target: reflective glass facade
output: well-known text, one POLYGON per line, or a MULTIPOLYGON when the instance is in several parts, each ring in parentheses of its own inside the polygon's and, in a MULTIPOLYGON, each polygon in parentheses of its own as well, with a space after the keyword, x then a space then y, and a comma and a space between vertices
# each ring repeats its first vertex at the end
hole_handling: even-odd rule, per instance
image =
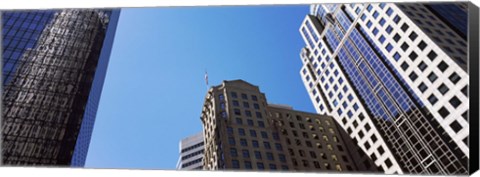
POLYGON ((62 165, 83 166, 85 161, 96 112, 111 49, 119 11, 103 10, 64 10, 58 11, 2 12, 3 35, 3 57, 4 61, 3 70, 3 92, 2 147, 3 163, 7 165, 62 165))

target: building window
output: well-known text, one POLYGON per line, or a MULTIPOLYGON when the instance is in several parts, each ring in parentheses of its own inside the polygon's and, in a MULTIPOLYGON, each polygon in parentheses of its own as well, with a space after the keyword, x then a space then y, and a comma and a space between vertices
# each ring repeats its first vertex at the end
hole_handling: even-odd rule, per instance
POLYGON ((412 32, 409 36, 409 38, 412 40, 410 41, 414 41, 418 36, 415 32, 412 32))
POLYGON ((247 119, 247 123, 249 126, 253 126, 254 124, 253 120, 249 119, 247 119))
POLYGON ((262 116, 261 112, 256 112, 256 117, 258 118, 262 118, 262 116))
POLYGON ((279 155, 279 160, 282 162, 286 162, 286 158, 284 154, 279 154, 278 157, 279 155))
POLYGON ((235 139, 232 137, 228 137, 229 144, 231 145, 235 145, 235 139))
POLYGON ((385 151, 383 147, 381 146, 377 149, 380 155, 383 155, 385 151))
POLYGON ((262 159, 262 156, 260 151, 255 151, 254 154, 255 154, 255 158, 258 159, 262 159))
POLYGON ((397 51, 393 56, 396 61, 398 61, 400 58, 401 56, 397 51))
POLYGON ((419 48, 423 51, 426 47, 427 46, 425 42, 422 40, 418 45, 419 48))
POLYGON ((393 165, 390 159, 387 159, 385 162, 386 166, 387 164, 387 168, 393 167, 391 166, 393 165))
POLYGON ((244 164, 246 169, 252 169, 252 165, 250 161, 245 161, 244 164))
POLYGON ((416 61, 414 60, 419 56, 415 53, 417 52, 412 51, 409 56, 409 57, 412 61, 416 61))
POLYGON ((409 26, 405 23, 401 26, 402 31, 406 32, 407 29, 408 31, 409 26))
POLYGON ((451 101, 449 101, 451 105, 455 108, 457 108, 461 103, 461 101, 455 96, 451 99, 449 100, 451 101))
POLYGON ((280 151, 284 150, 283 149, 281 144, 279 143, 275 143, 276 149, 280 151))
POLYGON ((260 162, 257 162, 257 168, 263 170, 264 168, 264 164, 260 162))
POLYGON ((407 70, 409 66, 407 62, 405 61, 401 64, 401 68, 405 71, 407 70))
POLYGON ((444 118, 445 118, 451 113, 444 107, 443 107, 439 110, 439 114, 444 118))
POLYGON ((451 73, 453 74, 449 76, 449 80, 454 84, 459 83, 457 82, 461 79, 460 78, 457 73, 453 72, 455 73, 451 73))
POLYGON ((249 108, 249 103, 247 102, 243 102, 243 107, 245 108, 249 108))
POLYGON ((421 61, 418 67, 419 67, 420 70, 423 71, 427 68, 427 65, 422 61, 421 61))
POLYGON ((272 170, 276 170, 277 168, 275 164, 269 164, 270 169, 272 170))
MULTIPOLYGON (((268 139, 268 135, 267 132, 262 131, 261 134, 262 138, 267 139, 268 139)), ((263 122, 262 121, 262 123, 263 123, 263 122)))
POLYGON ((433 83, 438 77, 437 78, 436 74, 434 74, 433 72, 428 75, 428 79, 433 83))
POLYGON ((449 91, 449 89, 445 84, 441 84, 439 88, 438 89, 441 94, 444 95, 449 91))
POLYGON ((248 98, 246 94, 242 93, 241 95, 243 100, 244 99, 247 100, 248 98))
POLYGON ((252 140, 252 146, 256 148, 260 147, 259 146, 259 144, 257 140, 252 140))
POLYGON ((420 84, 418 87, 421 92, 424 93, 424 92, 427 88, 427 87, 423 82, 421 83, 420 84))
POLYGON ((437 56, 437 55, 433 50, 431 51, 430 51, 428 55, 427 55, 429 59, 433 61, 437 56))
POLYGON ((252 96, 252 100, 254 101, 258 101, 257 96, 253 95, 252 96))
POLYGON ((267 155, 267 159, 273 161, 274 159, 273 154, 269 152, 267 152, 266 155, 267 155))
POLYGON ((250 156, 249 155, 249 151, 247 150, 242 150, 242 154, 244 158, 249 158, 250 156))
POLYGON ((240 168, 239 167, 239 161, 237 160, 232 160, 232 167, 236 169, 240 168))
POLYGON ((233 102, 234 107, 235 106, 239 106, 239 102, 235 100, 233 102))
POLYGON ((236 118, 236 123, 241 125, 243 122, 241 118, 236 118))
POLYGON ((250 135, 253 137, 257 137, 256 131, 254 130, 250 130, 250 135))
POLYGON ((247 139, 240 139, 241 146, 248 146, 248 144, 246 140, 247 139))
POLYGON ((231 92, 232 99, 233 98, 238 98, 237 93, 235 92, 231 92))
POLYGON ((401 49, 404 51, 406 51, 408 48, 409 47, 407 43, 405 42, 401 45, 401 49))
POLYGON ((451 129, 452 127, 452 130, 456 131, 454 132, 457 133, 462 130, 463 127, 457 122, 459 121, 454 120, 450 125, 451 129))
POLYGON ((224 101, 225 99, 223 94, 219 94, 219 97, 220 101, 224 101))
POLYGON ((264 142, 264 148, 267 149, 271 149, 270 143, 268 142, 264 142))
POLYGON ((391 44, 387 44, 386 49, 388 52, 392 52, 390 51, 394 48, 393 47, 391 44))
POLYGON ((231 127, 227 127, 227 132, 229 135, 233 135, 233 128, 231 127))
POLYGON ((395 34, 393 38, 395 42, 398 42, 400 39, 401 38, 399 34, 397 34, 399 33, 395 34))
POLYGON ((240 117, 241 114, 240 109, 234 109, 234 113, 235 115, 239 115, 240 117))
POLYGON ((237 151, 235 148, 230 148, 230 155, 233 157, 237 157, 238 156, 237 151))
POLYGON ((441 61, 438 66, 437 66, 440 71, 444 72, 448 67, 448 65, 443 61, 441 61))
POLYGON ((379 38, 379 41, 383 44, 385 40, 385 38, 382 34, 379 38))
POLYGON ((257 124, 258 122, 258 126, 264 128, 265 126, 264 122, 262 121, 258 121, 257 124))
POLYGON ((255 103, 254 104, 254 108, 258 110, 259 108, 259 104, 255 103))
POLYGON ((437 97, 433 94, 431 94, 428 98, 429 102, 433 105, 438 101, 437 97))
POLYGON ((418 78, 417 74, 413 71, 412 72, 409 76, 409 77, 412 81, 413 82, 418 78))

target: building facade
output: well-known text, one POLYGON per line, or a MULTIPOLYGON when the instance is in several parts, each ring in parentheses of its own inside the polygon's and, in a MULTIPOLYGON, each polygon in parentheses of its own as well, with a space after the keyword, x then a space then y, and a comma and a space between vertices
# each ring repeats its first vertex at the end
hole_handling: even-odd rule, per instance
POLYGON ((179 146, 179 150, 180 156, 177 165, 177 169, 184 170, 199 170, 203 169, 202 158, 203 160, 204 150, 204 140, 203 131, 192 136, 190 136, 181 140, 179 146))
POLYGON ((27 165, 84 166, 101 91, 102 89, 120 10, 71 10, 56 11, 34 11, 2 12, 3 81, 2 114, 2 161, 4 165, 27 165))
POLYGON ((377 4, 336 4, 312 5, 310 13, 303 22, 299 30, 306 44, 300 54, 303 65, 300 72, 302 79, 317 113, 331 115, 348 134, 358 142, 359 147, 387 173, 444 174, 467 174, 469 154, 468 141, 469 130, 468 115, 469 104, 468 93, 469 78, 467 68, 466 42, 465 32, 467 20, 466 3, 448 4, 423 4, 415 3, 407 4, 379 3, 377 4), (455 18, 447 14, 458 14, 455 18))
POLYGON ((261 93, 258 87, 241 80, 225 81, 220 85, 212 87, 207 94, 202 112, 201 119, 203 123, 205 139, 205 147, 203 165, 205 170, 266 170, 270 171, 277 170, 300 171, 358 171, 375 172, 379 170, 368 157, 359 149, 351 138, 339 127, 332 117, 293 110, 290 106, 268 104, 265 95, 261 93))

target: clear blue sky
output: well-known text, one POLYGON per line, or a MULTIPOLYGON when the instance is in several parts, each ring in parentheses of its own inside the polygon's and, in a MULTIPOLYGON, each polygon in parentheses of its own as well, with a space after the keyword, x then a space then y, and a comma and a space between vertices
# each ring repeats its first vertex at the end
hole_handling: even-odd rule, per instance
POLYGON ((300 6, 241 6, 207 7, 138 8, 122 10, 101 99, 86 164, 87 168, 130 168, 153 169, 174 169, 178 159, 178 144, 181 139, 201 131, 200 114, 207 88, 204 79, 204 71, 208 71, 210 85, 218 85, 224 80, 242 79, 260 87, 261 91, 266 94, 268 102, 291 105, 298 110, 315 112, 300 77, 301 62, 299 53, 304 44, 298 30, 305 16, 309 11, 309 5, 300 6))

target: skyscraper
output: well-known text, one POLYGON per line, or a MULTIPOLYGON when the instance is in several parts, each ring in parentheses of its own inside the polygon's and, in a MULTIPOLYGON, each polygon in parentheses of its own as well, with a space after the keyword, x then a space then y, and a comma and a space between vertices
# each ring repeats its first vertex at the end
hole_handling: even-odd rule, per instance
POLYGON ((202 162, 204 151, 204 139, 203 132, 201 132, 194 135, 188 137, 181 140, 179 146, 180 156, 177 165, 177 169, 188 170, 199 170, 203 169, 202 162))
POLYGON ((64 10, 60 11, 34 11, 2 12, 3 80, 2 145, 2 162, 6 165, 60 165, 83 166, 85 162, 96 113, 101 92, 120 11, 116 10, 64 10))
POLYGON ((468 118, 469 101, 468 92, 469 77, 467 67, 467 40, 465 36, 468 12, 466 3, 438 4, 421 4, 417 3, 405 4, 379 3, 377 4, 338 4, 312 5, 310 13, 303 22, 299 30, 306 44, 300 54, 303 65, 300 72, 302 79, 317 112, 333 116, 337 121, 369 156, 388 173, 443 174, 466 174, 468 170, 469 149, 468 144, 469 127, 468 118))
POLYGON ((374 172, 378 170, 371 160, 361 151, 343 129, 339 128, 335 121, 329 116, 320 115, 293 110, 291 106, 268 104, 265 95, 255 86, 242 80, 234 80, 232 81, 224 81, 221 85, 212 87, 207 94, 202 112, 201 119, 203 123, 205 139, 205 149, 203 163, 204 169, 209 170, 227 169, 232 170, 266 170, 270 171, 277 170, 302 171, 363 171, 374 172))

